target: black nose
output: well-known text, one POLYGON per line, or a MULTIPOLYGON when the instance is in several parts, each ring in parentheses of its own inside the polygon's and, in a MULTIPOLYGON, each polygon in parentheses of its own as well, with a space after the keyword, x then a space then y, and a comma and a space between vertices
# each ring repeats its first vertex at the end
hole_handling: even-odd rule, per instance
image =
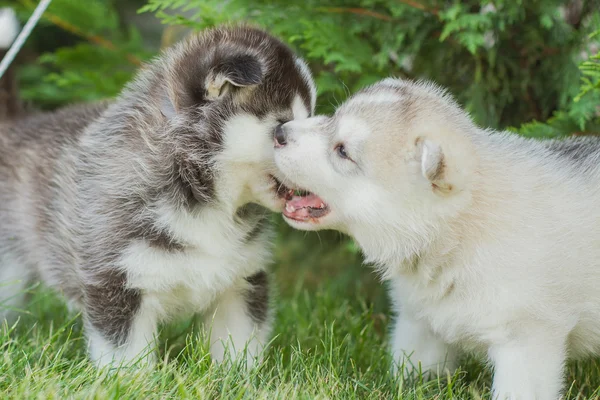
POLYGON ((283 124, 281 124, 276 127, 275 132, 274 138, 276 147, 282 147, 286 145, 287 141, 286 136, 286 132, 283 127, 283 124))

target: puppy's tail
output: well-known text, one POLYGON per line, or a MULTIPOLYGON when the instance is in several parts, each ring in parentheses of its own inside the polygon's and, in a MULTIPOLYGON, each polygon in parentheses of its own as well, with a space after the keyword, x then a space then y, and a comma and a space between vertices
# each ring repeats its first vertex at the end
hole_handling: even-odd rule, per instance
MULTIPOLYGON (((14 65, 14 62, 0 79, 0 121, 15 118, 22 113, 23 107, 19 95, 14 65)), ((11 8, 0 8, 0 61, 4 58, 8 50, 18 34, 20 27, 15 11, 11 8)))

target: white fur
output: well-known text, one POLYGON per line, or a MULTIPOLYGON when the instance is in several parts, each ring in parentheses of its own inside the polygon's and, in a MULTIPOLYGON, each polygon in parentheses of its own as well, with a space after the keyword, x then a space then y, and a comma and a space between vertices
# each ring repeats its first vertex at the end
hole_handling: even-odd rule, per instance
POLYGON ((11 8, 8 7, 0 9, 0 49, 8 49, 17 36, 20 28, 18 19, 17 19, 15 11, 11 8))
POLYGON ((408 317, 396 319, 392 334, 392 350, 393 362, 392 369, 396 372, 403 367, 404 378, 416 378, 415 371, 431 371, 434 375, 445 375, 445 373, 453 371, 456 367, 457 363, 455 351, 434 334, 427 325, 419 321, 415 321, 408 317))
MULTIPOLYGON (((600 353, 600 215, 597 205, 600 194, 600 151, 576 162, 567 151, 550 150, 548 143, 525 139, 513 134, 480 130, 470 122, 468 116, 440 89, 430 84, 387 80, 375 87, 383 92, 403 87, 411 108, 409 114, 403 114, 404 105, 388 106, 352 100, 341 106, 333 120, 317 118, 289 123, 289 144, 276 150, 275 159, 285 183, 317 193, 330 207, 330 214, 314 222, 287 221, 299 229, 338 229, 355 237, 369 262, 374 263, 383 277, 391 281, 391 293, 398 316, 393 332, 392 349, 397 364, 405 363, 407 375, 413 374, 411 365, 420 365, 435 374, 455 366, 456 351, 474 351, 489 358, 494 368, 493 392, 500 399, 551 400, 559 399, 567 356, 576 358, 600 353), (336 157, 334 149, 341 137, 353 149, 356 163, 336 157), (358 116, 371 125, 368 138, 351 127, 358 116)), ((372 96, 372 87, 365 96, 372 96)))
POLYGON ((241 295, 244 287, 243 283, 236 285, 220 296, 221 300, 217 304, 212 312, 207 314, 205 321, 210 335, 210 347, 213 360, 221 362, 235 354, 245 354, 246 367, 250 368, 255 365, 266 346, 268 338, 268 329, 259 329, 244 312, 244 300, 241 295))
POLYGON ((280 210, 282 206, 282 200, 276 196, 273 189, 274 183, 265 172, 273 169, 272 161, 273 157, 273 140, 272 133, 279 122, 274 119, 261 120, 255 116, 248 114, 242 114, 234 117, 226 123, 224 131, 224 151, 216 157, 219 163, 223 166, 222 179, 227 182, 219 187, 219 197, 235 208, 252 201, 257 201, 273 210, 280 210), (231 199, 235 199, 232 203, 231 199))
POLYGON ((300 95, 296 94, 293 101, 292 105, 292 109, 294 120, 300 120, 308 118, 310 114, 310 110, 307 110, 302 99, 300 95))
POLYGON ((316 103, 317 93, 317 89, 312 76, 310 69, 304 60, 300 58, 296 58, 295 61, 297 67, 300 71, 305 82, 310 90, 311 104, 311 108, 310 112, 313 113, 315 109, 316 103))
POLYGON ((235 163, 237 168, 238 164, 253 163, 263 166, 269 163, 273 156, 272 144, 273 140, 271 133, 279 123, 274 120, 261 121, 258 117, 250 114, 240 114, 233 117, 226 123, 223 135, 224 136, 223 153, 218 156, 222 163, 229 162, 235 163))
POLYGON ((124 365, 126 366, 131 363, 136 363, 140 366, 151 366, 155 362, 156 330, 158 325, 157 310, 158 305, 155 299, 151 296, 146 296, 142 304, 138 313, 132 322, 131 331, 126 343, 121 346, 116 348, 90 324, 86 327, 88 335, 88 351, 91 359, 98 367, 102 367, 124 365))
POLYGON ((188 250, 172 254, 152 248, 141 242, 133 243, 119 263, 127 273, 130 287, 139 289, 156 297, 157 301, 156 307, 161 317, 171 314, 174 309, 190 312, 200 312, 214 302, 215 298, 230 287, 232 283, 257 272, 270 260, 269 250, 262 242, 247 244, 243 242, 246 232, 236 227, 236 222, 217 210, 207 208, 199 216, 171 213, 166 210, 161 214, 171 218, 166 225, 173 236, 185 240, 192 247, 188 250))
POLYGON ((368 123, 364 119, 353 117, 348 117, 340 121, 339 131, 339 135, 340 139, 346 146, 355 144, 353 143, 346 143, 346 138, 351 136, 354 141, 361 143, 368 138, 371 133, 371 129, 368 123))
POLYGON ((395 93, 383 92, 378 93, 368 94, 350 99, 349 102, 358 104, 363 103, 373 103, 373 105, 380 103, 391 103, 398 102, 402 97, 395 93))

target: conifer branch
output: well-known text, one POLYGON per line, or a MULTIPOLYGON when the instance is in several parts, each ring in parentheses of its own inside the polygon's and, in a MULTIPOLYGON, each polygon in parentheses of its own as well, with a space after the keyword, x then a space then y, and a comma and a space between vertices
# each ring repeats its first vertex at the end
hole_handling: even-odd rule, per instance
POLYGON ((317 9, 318 11, 332 13, 347 13, 366 16, 373 17, 382 20, 390 22, 394 19, 390 16, 376 12, 371 10, 360 8, 354 8, 332 7, 321 7, 317 9))

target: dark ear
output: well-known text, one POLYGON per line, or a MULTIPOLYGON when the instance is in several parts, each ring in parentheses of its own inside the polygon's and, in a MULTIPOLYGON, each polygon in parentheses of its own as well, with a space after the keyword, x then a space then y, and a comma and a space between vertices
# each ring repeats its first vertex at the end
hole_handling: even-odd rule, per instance
POLYGON ((227 57, 217 58, 211 66, 206 66, 193 60, 193 62, 183 62, 168 76, 166 89, 160 104, 161 113, 167 118, 171 118, 175 116, 183 109, 206 102, 213 101, 226 95, 232 87, 250 87, 262 83, 264 79, 265 69, 263 62, 253 55, 240 54, 227 57))
POLYGON ((434 189, 445 192, 451 191, 452 187, 447 180, 447 169, 445 157, 442 148, 437 144, 427 139, 420 137, 415 142, 420 158, 421 170, 423 177, 429 181, 434 189))
POLYGON ((261 61, 254 56, 250 55, 237 55, 222 60, 210 70, 207 76, 205 84, 206 87, 207 99, 212 100, 219 98, 227 93, 230 85, 237 87, 246 87, 261 84, 264 78, 264 68, 261 61))

